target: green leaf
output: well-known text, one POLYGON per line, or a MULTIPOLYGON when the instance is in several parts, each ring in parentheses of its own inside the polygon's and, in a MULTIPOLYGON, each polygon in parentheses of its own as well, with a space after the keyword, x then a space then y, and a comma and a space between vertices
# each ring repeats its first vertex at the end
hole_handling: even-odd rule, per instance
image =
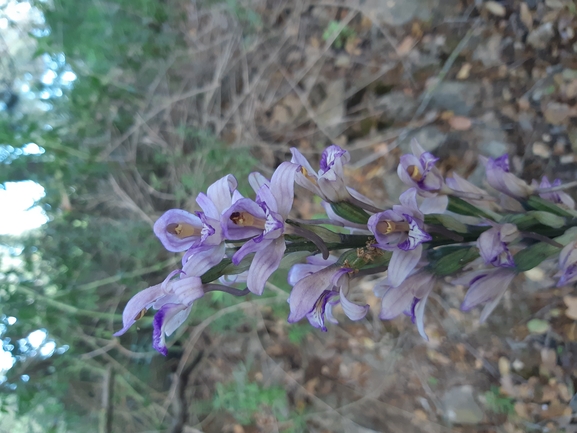
POLYGON ((476 259, 479 255, 477 248, 465 247, 446 247, 433 250, 428 254, 431 261, 429 268, 434 275, 445 276, 453 274, 459 271, 467 264, 476 259))
POLYGON ((528 213, 542 224, 551 227, 556 228, 560 228, 564 226, 566 221, 565 218, 562 217, 549 212, 543 211, 532 211, 528 213))
POLYGON ((459 233, 468 233, 467 226, 453 217, 449 215, 441 214, 430 214, 425 216, 425 223, 430 224, 439 224, 443 226, 449 230, 459 233))
POLYGON ((528 208, 551 213, 563 217, 570 217, 572 218, 577 217, 577 213, 573 210, 568 210, 560 207, 553 203, 538 196, 530 196, 524 204, 528 208))
POLYGON ((545 320, 539 319, 532 319, 527 323, 527 327, 529 331, 533 334, 543 334, 549 330, 550 326, 549 322, 545 320))
POLYGON ((458 197, 453 196, 449 196, 449 201, 447 209, 452 212, 462 215, 468 216, 472 216, 491 219, 492 220, 496 220, 496 218, 488 212, 473 205, 458 197))
POLYGON ((348 221, 353 222, 359 224, 366 224, 371 216, 361 208, 348 202, 340 202, 338 203, 331 203, 331 207, 336 214, 341 217, 348 221))

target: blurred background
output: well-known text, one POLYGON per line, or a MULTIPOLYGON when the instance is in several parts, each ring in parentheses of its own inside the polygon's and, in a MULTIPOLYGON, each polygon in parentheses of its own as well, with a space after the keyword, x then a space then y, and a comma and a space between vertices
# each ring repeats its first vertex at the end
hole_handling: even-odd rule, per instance
MULTIPOLYGON (((286 269, 278 272, 263 296, 237 300, 215 292, 196 303, 188 321, 170 339, 167 359, 151 350, 151 313, 118 340, 111 334, 121 328, 122 309, 133 294, 160 281, 179 264, 179 257, 164 250, 152 232, 152 223, 168 208, 195 210, 195 195, 226 173, 234 173, 243 192, 248 194, 246 176, 255 169, 267 175, 296 147, 315 162, 326 145, 337 143, 351 152, 352 162, 347 172, 351 185, 383 207, 394 203, 404 189, 396 175, 396 164, 413 136, 438 157, 443 174, 457 173, 483 186, 483 170, 477 157, 511 154, 513 170, 527 181, 544 175, 574 181, 577 173, 577 8, 572 0, 309 0, 0 0, 0 399, 0 433, 49 432, 427 432, 576 432, 570 401, 577 384, 577 297, 573 286, 551 290, 554 264, 520 275, 486 325, 478 326, 478 310, 465 315, 458 309, 465 290, 440 281, 428 304, 426 323, 430 341, 424 343, 407 317, 381 323, 370 279, 358 284, 374 308, 363 322, 342 321, 324 334, 304 323, 288 326, 286 269)), ((294 214, 306 219, 322 213, 320 204, 298 189, 294 214)))

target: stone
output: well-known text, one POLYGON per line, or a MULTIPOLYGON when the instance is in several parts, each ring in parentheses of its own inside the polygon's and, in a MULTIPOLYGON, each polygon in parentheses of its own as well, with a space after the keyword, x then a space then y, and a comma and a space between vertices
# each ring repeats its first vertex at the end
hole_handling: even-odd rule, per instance
POLYGON ((411 153, 410 143, 413 138, 416 139, 424 150, 432 153, 439 148, 442 143, 446 140, 447 134, 443 133, 440 129, 435 126, 426 126, 416 130, 412 131, 405 135, 399 137, 399 147, 403 153, 411 153))
POLYGON ((437 86, 434 90, 429 104, 429 108, 433 108, 452 111, 457 115, 466 116, 470 114, 476 102, 480 99, 481 93, 481 87, 479 83, 475 83, 454 81, 445 81, 435 85, 437 86))
POLYGON ((473 388, 469 385, 465 385, 452 388, 446 392, 442 399, 444 416, 449 422, 456 424, 478 424, 482 422, 484 418, 484 413, 482 409, 476 401, 473 392, 473 388))
POLYGON ((375 109, 383 111, 382 117, 387 121, 402 122, 410 121, 417 108, 417 101, 413 98, 400 91, 392 91, 379 98, 375 102, 375 109))
POLYGON ((547 48, 550 41, 551 41, 555 34, 552 22, 548 22, 541 25, 537 28, 529 33, 527 39, 527 43, 536 49, 543 49, 547 48))

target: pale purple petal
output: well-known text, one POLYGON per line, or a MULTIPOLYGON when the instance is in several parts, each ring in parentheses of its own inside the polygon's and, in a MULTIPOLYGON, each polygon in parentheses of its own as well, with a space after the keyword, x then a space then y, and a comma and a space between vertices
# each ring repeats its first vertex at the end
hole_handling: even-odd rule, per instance
POLYGON ((260 238, 260 243, 253 239, 248 241, 233 255, 232 260, 233 264, 236 266, 249 254, 257 252, 267 248, 274 240, 264 239, 260 238))
POLYGON ((192 307, 191 305, 175 313, 170 319, 165 322, 164 327, 164 331, 166 336, 170 336, 173 332, 185 322, 189 315, 192 307))
POLYGON ((187 307, 181 304, 165 304, 155 315, 153 321, 153 348, 166 357, 168 351, 167 350, 165 338, 165 331, 167 323, 176 315, 187 308, 187 307))
MULTIPOLYGON (((212 219, 219 220, 220 218, 220 213, 215 204, 208 196, 203 193, 199 193, 197 196, 196 201, 200 208, 204 211, 205 215, 212 219)), ((229 207, 227 206, 225 209, 229 207)), ((229 197, 230 199, 230 194, 229 197)))
POLYGON ((292 207, 294 198, 294 190, 295 176, 299 167, 298 165, 290 162, 283 162, 275 171, 271 179, 271 193, 275 196, 277 203, 277 207, 275 210, 285 218, 287 217, 292 207))
POLYGON ((399 200, 402 206, 408 208, 413 212, 411 214, 422 219, 422 215, 419 210, 416 198, 417 194, 417 188, 411 188, 399 195, 399 200))
POLYGON ((289 297, 290 313, 288 319, 288 323, 296 323, 306 316, 313 308, 316 302, 324 291, 332 288, 332 277, 339 269, 333 265, 315 273, 305 277, 298 282, 293 288, 289 297))
MULTIPOLYGON (((306 316, 312 326, 316 328, 320 329, 324 332, 327 332, 327 329, 324 323, 325 321, 325 315, 327 307, 331 308, 329 301, 336 296, 336 292, 327 290, 325 290, 320 296, 312 309, 306 316)), ((332 317, 332 310, 331 315, 332 317)))
POLYGON ((344 312, 347 317, 353 321, 357 321, 363 319, 366 315, 369 309, 369 305, 359 305, 348 300, 346 296, 342 287, 341 286, 340 295, 340 302, 344 312))
POLYGON ((316 179, 317 173, 312 167, 306 158, 295 148, 290 148, 292 155, 291 162, 301 166, 305 168, 309 175, 313 175, 316 179))
POLYGON ((411 150, 413 154, 417 157, 420 157, 425 151, 419 143, 417 139, 416 138, 412 138, 410 144, 411 150))
POLYGON ((247 286, 250 291, 258 295, 261 295, 267 280, 279 266, 286 248, 286 245, 282 237, 274 240, 265 248, 257 251, 250 266, 247 282, 247 286))
POLYGON ((531 194, 533 189, 525 182, 509 172, 509 164, 508 155, 506 154, 497 159, 489 158, 486 164, 486 174, 488 183, 494 188, 499 191, 515 198, 524 198, 531 194))
POLYGON ((424 314, 426 303, 428 299, 429 293, 427 295, 418 301, 414 309, 414 313, 415 323, 417 327, 419 333, 424 340, 430 341, 425 331, 424 324, 424 314))
MULTIPOLYGON (((484 323, 488 317, 496 307, 499 303, 503 297, 506 291, 507 290, 502 290, 495 298, 486 303, 481 312, 481 314, 479 320, 480 323, 484 323)), ((505 289, 507 288, 506 286, 505 289)))
POLYGON ((123 321, 123 328, 112 335, 117 336, 121 336, 136 322, 136 318, 140 316, 143 310, 147 310, 160 298, 166 294, 162 288, 162 284, 158 284, 143 290, 131 298, 124 309, 122 317, 123 321))
POLYGON ((260 173, 256 172, 249 173, 248 180, 251 187, 254 191, 256 194, 260 190, 262 186, 266 185, 266 186, 270 187, 270 182, 265 176, 260 173))
POLYGON ((330 204, 324 201, 320 204, 324 207, 325 212, 330 220, 335 222, 340 223, 345 227, 355 228, 361 230, 367 230, 367 225, 365 224, 354 223, 347 220, 341 217, 335 213, 330 204))
POLYGON ((334 180, 338 177, 342 177, 343 174, 342 167, 350 161, 350 156, 349 152, 336 145, 331 145, 324 150, 321 156, 319 173, 319 177, 324 175, 329 174, 329 179, 334 180))
POLYGON ((558 287, 577 281, 577 241, 571 242, 562 249, 559 256, 559 267, 562 274, 557 284, 557 288, 558 287))
MULTIPOLYGON (((381 320, 391 320, 404 312, 412 304, 414 297, 412 290, 407 286, 403 285, 402 287, 394 287, 388 286, 381 301, 381 310, 379 316, 381 320)), ((383 287, 387 287, 385 284, 383 287)))
POLYGON ((424 170, 419 159, 415 156, 411 154, 405 154, 400 157, 400 161, 397 169, 397 173, 401 181, 407 185, 414 187, 417 186, 417 182, 412 178, 407 171, 408 167, 415 166, 421 174, 424 170))
POLYGON ((417 220, 413 218, 408 215, 404 215, 405 219, 409 224, 409 229, 408 236, 406 240, 398 244, 398 248, 405 251, 412 250, 422 243, 427 242, 432 240, 432 238, 429 234, 419 227, 417 220))
POLYGON ((486 275, 477 277, 477 279, 473 280, 469 289, 461 306, 461 309, 465 311, 469 310, 475 306, 493 299, 500 296, 505 291, 516 274, 513 270, 502 268, 498 268, 498 269, 487 271, 486 275))
MULTIPOLYGON (((207 188, 207 197, 214 203, 214 205, 219 213, 215 216, 209 215, 212 218, 219 219, 220 214, 229 207, 232 205, 231 194, 237 189, 237 181, 235 177, 229 174, 220 179, 207 188)), ((205 213, 209 214, 205 209, 205 213)))
POLYGON ((180 209, 171 209, 164 213, 155 223, 153 227, 153 230, 155 234, 160 240, 165 248, 171 252, 181 252, 186 250, 199 240, 199 236, 192 236, 184 238, 180 238, 176 235, 167 231, 167 227, 171 224, 187 224, 199 229, 199 234, 202 227, 202 223, 198 216, 180 209))
POLYGON ((294 264, 289 271, 287 280, 290 285, 293 286, 301 280, 307 276, 319 271, 328 265, 301 264, 294 264))
POLYGON ((265 207, 271 210, 276 212, 278 208, 277 201, 271 190, 271 187, 267 185, 263 185, 259 190, 257 194, 256 203, 260 205, 263 209, 265 207))
POLYGON ((420 207, 420 211, 424 214, 442 214, 446 211, 448 204, 449 200, 447 195, 440 194, 433 197, 428 197, 423 200, 420 207))
POLYGON ((388 267, 388 275, 389 283, 394 287, 398 287, 417 265, 421 257, 423 246, 420 243, 414 250, 405 251, 398 249, 394 250, 388 267))
POLYGON ((222 243, 217 245, 208 245, 195 248, 190 250, 191 254, 187 256, 187 261, 183 265, 183 271, 190 276, 201 276, 214 266, 221 262, 225 255, 225 244, 222 243))

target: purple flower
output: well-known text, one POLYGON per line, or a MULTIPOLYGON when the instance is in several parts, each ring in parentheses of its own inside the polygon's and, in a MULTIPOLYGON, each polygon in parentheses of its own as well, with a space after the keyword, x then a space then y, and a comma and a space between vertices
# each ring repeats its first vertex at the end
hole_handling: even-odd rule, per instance
POLYGON ((186 319, 190 312, 193 302, 204 295, 203 285, 200 276, 187 276, 181 271, 174 271, 160 284, 148 288, 135 295, 127 304, 123 313, 123 328, 113 336, 121 336, 138 320, 143 317, 147 310, 152 307, 158 310, 153 321, 153 345, 154 349, 166 356, 167 352, 165 336, 170 336, 186 319), (177 273, 181 274, 180 278, 172 279, 177 273))
POLYGON ((428 297, 434 286, 434 276, 427 272, 421 270, 409 276, 397 287, 392 286, 386 278, 377 284, 374 289, 376 295, 382 297, 381 306, 381 311, 379 317, 383 320, 390 320, 403 313, 412 317, 412 321, 416 324, 420 334, 425 340, 429 340, 424 329, 424 311, 428 297))
POLYGON ((514 224, 506 223, 508 224, 497 224, 492 228, 482 233, 477 240, 477 246, 480 250, 480 254, 486 264, 498 267, 514 267, 515 263, 513 257, 508 248, 508 244, 518 238, 519 232, 514 224))
POLYGON ((471 271, 452 281, 452 284, 470 286, 461 307, 462 311, 467 311, 480 304, 487 303, 481 312, 480 323, 484 322, 500 301, 509 285, 517 273, 510 268, 494 268, 485 270, 471 271))
POLYGON ((294 286, 301 280, 307 276, 312 274, 325 268, 335 263, 338 259, 337 257, 331 256, 327 259, 323 259, 321 255, 316 255, 312 256, 308 256, 306 259, 307 264, 302 264, 300 263, 293 265, 289 271, 287 280, 290 285, 294 286))
POLYGON ((173 209, 166 212, 154 223, 154 231, 166 249, 172 252, 179 252, 188 250, 183 258, 184 271, 189 274, 193 265, 195 274, 200 275, 221 261, 225 253, 225 249, 220 220, 222 213, 232 205, 232 193, 236 191, 237 181, 232 175, 227 175, 208 187, 207 194, 200 193, 196 200, 203 212, 190 213, 179 209, 173 209))
MULTIPOLYGON (((575 209, 575 203, 571 196, 563 191, 556 191, 550 192, 539 193, 540 197, 556 204, 561 204, 565 206, 569 209, 575 209)), ((561 185, 561 180, 557 179, 551 184, 546 176, 543 176, 541 183, 539 185, 539 189, 537 189, 537 184, 535 180, 532 181, 532 186, 538 190, 543 189, 559 186, 561 185)))
POLYGON ((324 200, 330 203, 334 203, 346 201, 350 198, 350 194, 346 186, 344 176, 344 165, 350 161, 350 153, 336 145, 331 145, 322 152, 320 163, 320 167, 318 173, 313 169, 307 159, 295 148, 291 148, 292 156, 291 162, 301 165, 295 179, 296 183, 319 196, 324 200))
POLYGON ((444 194, 439 194, 444 187, 443 177, 434 164, 440 158, 436 158, 430 153, 424 151, 415 138, 411 142, 412 154, 408 154, 401 156, 397 171, 399 177, 406 185, 416 188, 420 196, 426 197, 421 206, 422 213, 442 213, 446 210, 448 203, 448 197, 444 194))
POLYGON ((558 287, 577 281, 577 241, 571 242, 562 249, 559 256, 559 267, 562 274, 557 284, 557 288, 558 287))
POLYGON ((262 294, 266 281, 278 267, 285 251, 286 247, 284 239, 285 221, 292 206, 294 195, 294 180, 296 172, 299 166, 285 161, 277 169, 273 175, 270 183, 259 178, 254 178, 260 186, 257 192, 256 201, 246 198, 240 198, 222 215, 221 222, 226 239, 233 240, 250 239, 232 256, 233 264, 238 265, 243 258, 251 253, 255 253, 248 272, 247 286, 250 291, 258 295, 262 294))
POLYGON ((394 205, 393 209, 378 213, 370 217, 368 224, 368 228, 374 235, 377 242, 375 246, 393 252, 388 268, 388 281, 394 287, 398 287, 417 265, 421 257, 423 247, 421 243, 432 240, 431 236, 424 231, 423 214, 419 211, 416 201, 416 188, 411 188, 399 196, 401 205, 394 205))
POLYGON ((350 287, 350 280, 348 273, 352 270, 335 264, 303 277, 294 286, 288 300, 290 308, 290 313, 288 319, 288 323, 295 323, 306 317, 313 326, 326 332, 325 318, 333 323, 337 323, 332 313, 332 308, 340 302, 346 316, 355 321, 365 317, 369 309, 368 305, 361 306, 350 301, 347 297, 350 287))
POLYGON ((527 197, 533 193, 533 188, 528 185, 527 183, 510 172, 508 155, 506 154, 496 159, 489 158, 486 164, 486 175, 488 183, 495 189, 514 198, 523 198, 527 197))

